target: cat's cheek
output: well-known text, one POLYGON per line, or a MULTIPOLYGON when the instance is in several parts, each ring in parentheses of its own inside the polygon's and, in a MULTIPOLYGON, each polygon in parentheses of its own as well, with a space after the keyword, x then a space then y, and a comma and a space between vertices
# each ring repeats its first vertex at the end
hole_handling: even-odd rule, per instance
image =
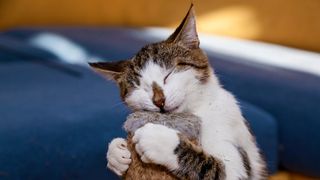
POLYGON ((166 96, 165 110, 171 112, 173 112, 178 109, 182 105, 186 95, 184 91, 179 89, 175 89, 173 90, 169 88, 168 88, 164 90, 164 92, 166 96))
POLYGON ((147 123, 146 125, 138 129, 134 134, 133 141, 136 145, 136 149, 142 160, 147 163, 151 162, 157 164, 162 165, 166 167, 170 170, 176 170, 179 166, 177 157, 174 151, 176 149, 180 142, 177 131, 169 128, 165 126, 157 124, 147 123))
POLYGON ((130 107, 130 109, 137 111, 138 110, 156 111, 159 111, 159 108, 156 107, 151 100, 149 94, 139 88, 134 90, 133 90, 124 100, 126 104, 130 107))

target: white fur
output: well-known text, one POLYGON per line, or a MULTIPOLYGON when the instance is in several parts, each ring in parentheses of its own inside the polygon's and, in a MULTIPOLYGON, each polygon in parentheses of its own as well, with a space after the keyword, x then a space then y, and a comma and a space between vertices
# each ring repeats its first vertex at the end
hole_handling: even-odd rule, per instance
MULTIPOLYGON (((190 69, 185 71, 177 72, 172 69, 168 70, 162 68, 158 65, 149 61, 141 72, 140 86, 135 90, 126 98, 126 102, 132 107, 136 109, 142 109, 152 111, 160 111, 152 102, 152 83, 155 82, 162 87, 166 98, 165 107, 166 110, 172 110, 175 112, 191 112, 200 117, 202 121, 201 138, 201 143, 203 150, 216 158, 221 160, 225 164, 227 180, 235 180, 241 178, 246 178, 246 172, 240 155, 236 146, 241 146, 248 154, 251 164, 253 180, 260 178, 258 172, 261 168, 260 158, 257 147, 246 126, 239 107, 233 95, 221 87, 216 77, 212 71, 208 82, 203 84, 196 79, 197 71, 190 69), (164 84, 164 78, 172 71, 164 84)), ((137 142, 136 148, 138 152, 143 155, 143 160, 148 161, 148 159, 159 164, 165 165, 172 170, 176 168, 176 158, 173 152, 174 147, 178 142, 177 136, 175 131, 160 125, 153 125, 149 124, 136 131, 135 137, 137 142)))
POLYGON ((162 165, 167 167, 168 169, 173 170, 179 168, 178 163, 176 155, 174 154, 174 150, 179 143, 179 138, 176 131, 165 126, 151 123, 147 123, 147 124, 137 130, 134 135, 133 140, 135 144, 136 150, 141 157, 141 160, 147 163, 153 163, 162 165))
POLYGON ((239 107, 233 95, 221 87, 213 73, 210 78, 210 82, 201 88, 203 93, 198 95, 196 99, 192 99, 190 102, 194 102, 195 106, 190 109, 194 114, 199 116, 202 120, 201 139, 202 146, 205 151, 215 157, 223 161, 225 165, 227 178, 229 180, 238 179, 242 177, 246 177, 245 168, 243 167, 242 160, 235 146, 241 146, 248 154, 250 161, 253 174, 252 175, 253 180, 260 178, 258 173, 262 166, 258 150, 252 137, 246 126, 239 107))
POLYGON ((130 163, 131 163, 131 154, 128 149, 126 140, 121 138, 114 138, 109 145, 107 155, 107 157, 106 157, 108 161, 107 167, 113 171, 118 175, 120 176, 124 174, 128 168, 130 163))

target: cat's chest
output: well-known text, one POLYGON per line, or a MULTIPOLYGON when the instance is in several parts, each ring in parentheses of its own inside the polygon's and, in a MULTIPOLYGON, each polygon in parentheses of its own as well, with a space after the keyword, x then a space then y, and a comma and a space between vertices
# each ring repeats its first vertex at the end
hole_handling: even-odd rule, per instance
POLYGON ((231 125, 232 121, 230 120, 230 116, 224 113, 225 112, 217 107, 214 107, 206 106, 195 110, 194 114, 201 118, 201 130, 200 136, 201 144, 204 149, 209 148, 207 149, 212 149, 212 147, 214 147, 218 146, 222 142, 228 141, 233 142, 235 136, 235 132, 231 125))

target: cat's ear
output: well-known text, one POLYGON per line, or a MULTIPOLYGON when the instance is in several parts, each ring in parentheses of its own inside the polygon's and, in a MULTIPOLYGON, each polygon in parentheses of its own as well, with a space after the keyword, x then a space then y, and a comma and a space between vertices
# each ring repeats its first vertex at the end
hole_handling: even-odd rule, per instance
POLYGON ((199 48, 200 41, 199 41, 197 32, 196 27, 196 22, 194 8, 192 3, 191 5, 188 12, 180 24, 176 29, 172 35, 165 41, 170 42, 174 42, 178 43, 179 42, 183 44, 192 49, 197 48, 199 48))
POLYGON ((114 62, 93 62, 88 64, 97 72, 105 77, 110 80, 118 81, 125 70, 128 67, 129 61, 118 61, 114 62))

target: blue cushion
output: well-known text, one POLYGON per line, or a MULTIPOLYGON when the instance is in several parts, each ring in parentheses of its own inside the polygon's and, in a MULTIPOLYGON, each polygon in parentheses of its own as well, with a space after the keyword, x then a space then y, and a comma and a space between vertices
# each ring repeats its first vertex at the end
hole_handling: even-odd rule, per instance
MULTIPOLYGON (((42 63, 20 61, 15 62, 5 62, 0 63, 0 161, 0 176, 12 179, 116 179, 115 175, 109 171, 105 170, 106 163, 105 159, 106 145, 112 138, 120 136, 125 138, 125 133, 121 128, 123 121, 129 112, 120 101, 117 88, 114 84, 109 83, 86 68, 68 65, 63 66, 69 71, 63 71, 56 67, 46 66, 42 63), (72 74, 68 73, 70 71, 76 72, 72 74)), ((243 107, 244 112, 257 136, 258 141, 268 160, 271 170, 275 169, 277 162, 276 150, 277 142, 276 125, 275 120, 266 113, 251 105, 245 103, 243 107)))
POLYGON ((41 64, 19 62, 0 64, 0 148, 0 175, 12 179, 106 179, 116 177, 105 170, 105 154, 107 142, 117 136, 124 136, 121 126, 128 111, 121 105, 117 89, 113 84, 106 82, 88 70, 80 67, 67 67, 79 73, 78 77, 41 64))
MULTIPOLYGON (((8 55, 3 57, 11 57, 10 62, 4 58, 0 58, 0 162, 0 177, 6 177, 13 179, 59 179, 116 179, 115 175, 109 171, 105 170, 106 163, 105 159, 106 145, 112 138, 120 136, 125 138, 125 134, 121 128, 122 123, 129 112, 124 106, 119 98, 118 91, 115 85, 107 82, 89 70, 83 67, 61 64, 53 64, 34 60, 28 56, 28 62, 24 58, 24 53, 20 56, 10 56, 11 52, 0 50, 0 54, 8 55)), ((277 125, 274 119, 266 112, 252 105, 242 102, 244 116, 248 119, 257 138, 258 143, 267 159, 269 168, 273 172, 277 169, 277 125)), ((120 34, 114 35, 119 32, 115 29, 102 31, 97 29, 91 33, 84 33, 80 30, 58 30, 60 34, 64 32, 71 37, 77 37, 82 44, 92 48, 94 54, 103 50, 109 51, 113 58, 120 59, 124 56, 128 57, 145 42, 134 40, 129 37, 123 37, 123 41, 119 42, 114 39, 104 46, 91 47, 94 42, 102 44, 101 33, 107 37, 124 36, 120 34), (90 43, 84 41, 89 39, 90 43), (124 46, 128 46, 123 51, 124 46)), ((33 35, 35 31, 14 31, 7 34, 24 42, 26 35, 33 35)))
POLYGON ((260 148, 262 156, 266 160, 267 164, 267 169, 270 174, 272 174, 276 172, 278 168, 278 129, 276 120, 267 112, 251 104, 244 101, 240 101, 240 105, 243 113, 243 115, 248 122, 253 134, 255 135, 258 146, 260 148))

